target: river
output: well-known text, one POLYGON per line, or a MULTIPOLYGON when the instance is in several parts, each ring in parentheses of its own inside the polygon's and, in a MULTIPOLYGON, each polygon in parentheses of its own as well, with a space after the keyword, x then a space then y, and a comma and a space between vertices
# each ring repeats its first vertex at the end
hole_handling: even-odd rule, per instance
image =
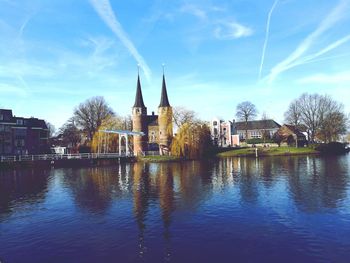
POLYGON ((130 163, 104 167, 49 169, 0 170, 0 262, 195 262, 350 262, 350 154, 337 157, 280 157, 255 159, 243 158, 231 158, 208 161, 194 161, 174 163, 130 163))

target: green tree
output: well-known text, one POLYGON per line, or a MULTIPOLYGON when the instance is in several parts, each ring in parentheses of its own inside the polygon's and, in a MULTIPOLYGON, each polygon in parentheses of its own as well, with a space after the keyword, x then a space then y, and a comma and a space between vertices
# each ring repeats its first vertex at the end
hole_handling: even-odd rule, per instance
POLYGON ((171 153, 173 156, 182 157, 189 159, 195 159, 200 158, 205 156, 209 153, 212 148, 212 144, 209 126, 204 123, 199 121, 195 121, 197 122, 187 123, 183 124, 179 129, 178 132, 173 139, 171 147, 171 153))

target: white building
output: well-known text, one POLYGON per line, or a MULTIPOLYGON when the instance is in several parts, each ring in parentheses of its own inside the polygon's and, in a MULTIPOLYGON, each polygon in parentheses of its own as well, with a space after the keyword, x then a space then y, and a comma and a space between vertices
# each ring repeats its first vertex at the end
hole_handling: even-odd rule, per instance
POLYGON ((218 146, 219 147, 232 147, 239 146, 239 136, 235 135, 233 122, 229 121, 225 121, 218 118, 214 118, 210 123, 210 126, 211 134, 214 144, 218 146))

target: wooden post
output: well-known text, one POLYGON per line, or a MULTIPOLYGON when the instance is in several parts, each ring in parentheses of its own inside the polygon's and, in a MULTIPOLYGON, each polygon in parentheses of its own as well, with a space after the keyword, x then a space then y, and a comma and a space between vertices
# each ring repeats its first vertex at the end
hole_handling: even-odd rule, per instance
POLYGON ((256 158, 258 158, 258 148, 256 146, 255 151, 256 158))

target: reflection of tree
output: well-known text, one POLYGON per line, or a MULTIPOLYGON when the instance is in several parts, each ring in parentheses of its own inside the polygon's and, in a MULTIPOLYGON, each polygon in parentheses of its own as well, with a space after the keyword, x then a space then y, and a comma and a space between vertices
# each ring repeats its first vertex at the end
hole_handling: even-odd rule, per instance
POLYGON ((344 160, 338 157, 329 157, 324 159, 307 157, 308 162, 300 166, 300 162, 304 161, 305 159, 294 158, 293 161, 298 169, 294 170, 289 170, 291 171, 288 177, 289 181, 290 189, 293 195, 296 204, 302 209, 311 212, 316 212, 321 210, 324 208, 336 208, 338 204, 338 201, 344 199, 346 195, 347 176, 348 168, 345 164, 344 160))
POLYGON ((15 209, 17 209, 26 204, 37 204, 44 201, 48 186, 48 177, 50 172, 46 170, 38 169, 19 169, 17 170, 8 170, 0 171, 0 218, 9 214, 15 209))
POLYGON ((80 207, 85 209, 90 212, 95 213, 101 213, 106 211, 110 207, 113 196, 118 195, 121 191, 119 187, 118 177, 116 176, 117 172, 112 172, 111 168, 103 168, 77 169, 65 174, 64 179, 65 183, 69 185, 70 189, 73 193, 76 202, 80 207))
POLYGON ((206 162, 193 161, 189 162, 175 163, 172 167, 173 174, 177 179, 179 184, 180 196, 181 203, 178 204, 184 208, 191 209, 196 209, 200 204, 206 200, 211 192, 211 180, 213 165, 211 162, 206 162))

